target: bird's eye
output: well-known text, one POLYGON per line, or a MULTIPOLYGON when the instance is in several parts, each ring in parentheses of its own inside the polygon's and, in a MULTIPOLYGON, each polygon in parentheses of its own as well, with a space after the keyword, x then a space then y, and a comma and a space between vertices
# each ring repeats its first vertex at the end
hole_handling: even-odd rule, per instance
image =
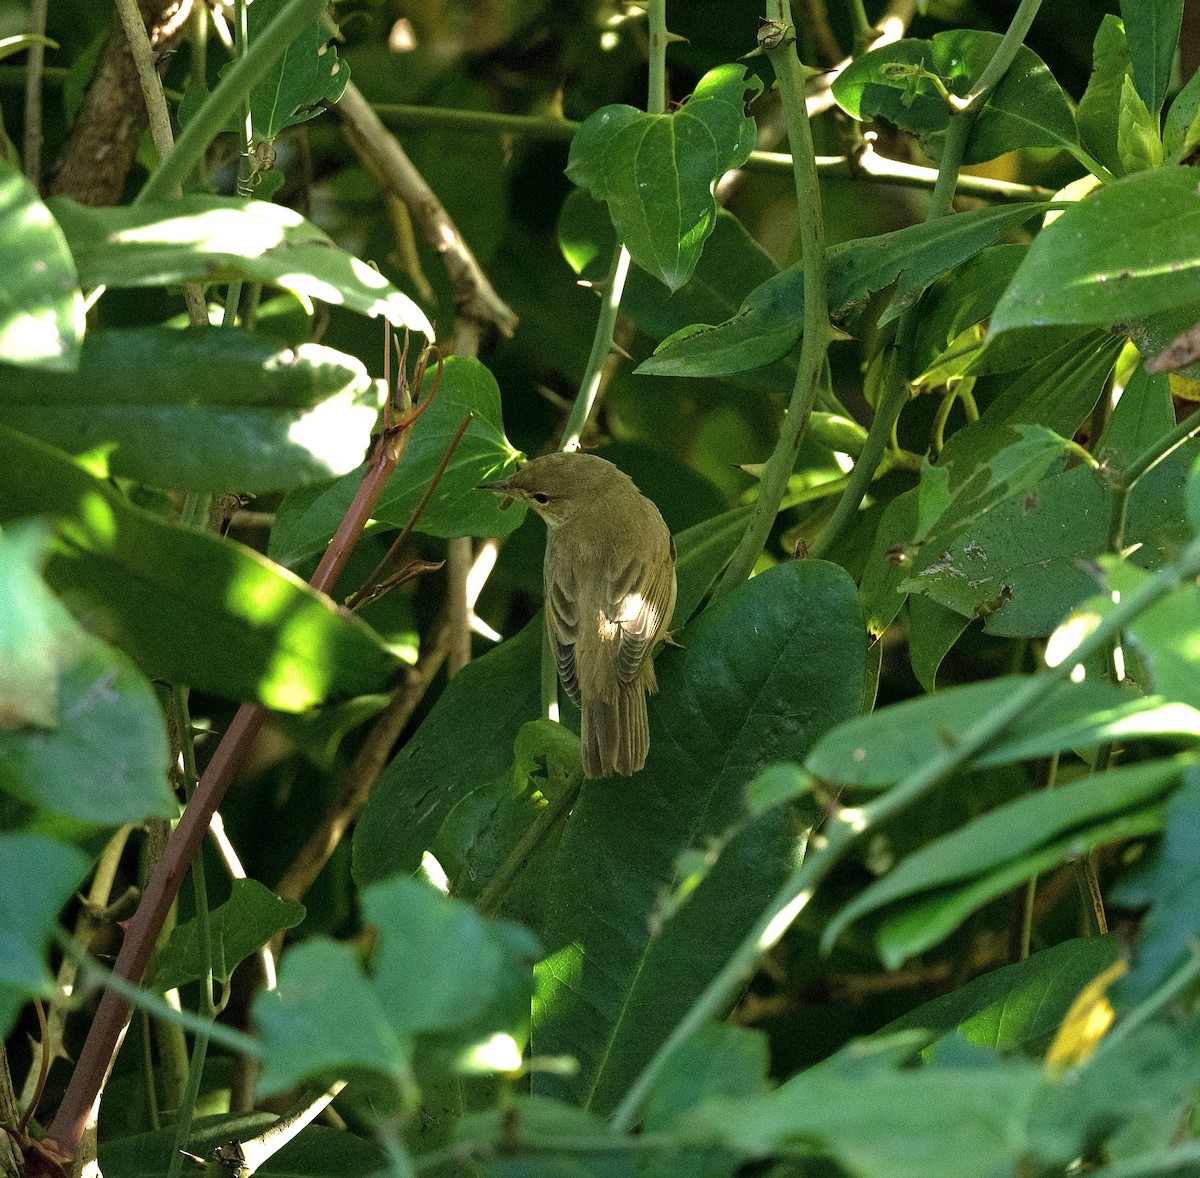
POLYGON ((538 493, 533 493, 531 497, 535 503, 543 506, 548 504, 551 498, 546 493, 536 492, 538 493))

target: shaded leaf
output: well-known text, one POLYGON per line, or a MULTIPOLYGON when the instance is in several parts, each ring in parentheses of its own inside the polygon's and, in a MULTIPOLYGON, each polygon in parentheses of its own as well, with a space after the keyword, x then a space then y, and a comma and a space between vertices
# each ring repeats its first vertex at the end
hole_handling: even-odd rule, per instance
MULTIPOLYGON (((857 787, 875 788, 892 785, 942 752, 946 733, 964 732, 999 705, 1028 679, 1011 676, 950 688, 933 695, 906 700, 850 720, 824 737, 807 757, 804 767, 822 779, 857 787)), ((1045 756, 1110 740, 1130 741, 1140 737, 1193 739, 1200 734, 1200 711, 1157 698, 1133 698, 1113 684, 1089 679, 1056 687, 1034 712, 1015 719, 993 744, 973 757, 970 764, 979 767, 999 765, 1045 756)))
POLYGON ((1092 71, 1084 94, 1079 104, 1077 118, 1082 144, 1093 157, 1116 175, 1124 174, 1118 150, 1118 132, 1124 84, 1132 69, 1123 23, 1116 15, 1105 14, 1094 38, 1092 71))
MULTIPOLYGON (((1032 793, 980 816, 911 855, 844 906, 823 933, 823 944, 828 948, 850 924, 869 913, 917 894, 983 877, 1030 852, 1036 851, 1069 832, 1083 844, 1088 829, 1160 799, 1173 785, 1191 762, 1185 759, 1164 759, 1109 771, 1045 791, 1032 793)), ((893 963, 918 950, 902 952, 894 947, 888 958, 893 963)))
MULTIPOLYGON (((874 293, 900 280, 883 321, 899 316, 931 282, 958 266, 1031 217, 1045 210, 1043 205, 1020 205, 977 210, 834 246, 827 251, 830 314, 840 320, 859 308, 874 293)), ((787 355, 801 338, 803 323, 803 270, 799 263, 784 270, 752 291, 735 316, 713 327, 702 325, 688 327, 665 339, 656 352, 635 370, 643 375, 718 376, 762 366, 787 355)))
MULTIPOLYGON (((948 102, 927 74, 936 75, 950 94, 964 98, 1000 46, 1000 35, 976 30, 960 29, 939 33, 930 40, 903 39, 857 57, 834 81, 833 94, 839 105, 856 119, 884 118, 907 131, 926 137, 945 130, 951 117, 948 102)), ((1020 46, 1008 70, 978 115, 964 154, 965 163, 980 163, 1021 147, 1072 147, 1078 139, 1069 102, 1043 61, 1026 46, 1020 46)), ((936 159, 941 144, 923 137, 922 144, 936 159)))
POLYGON ((44 528, 25 525, 0 535, 0 650, 19 643, 3 666, 15 672, 10 682, 0 670, 0 787, 32 806, 86 823, 113 825, 175 815, 178 807, 167 781, 169 754, 163 720, 153 689, 123 655, 81 629, 41 580, 38 571, 45 558, 48 536, 44 528))
POLYGON ((0 833, 0 1027, 7 1036, 23 1003, 31 996, 50 997, 54 983, 44 962, 43 950, 60 910, 88 870, 88 859, 80 851, 39 835, 0 833), (29 886, 32 879, 37 881, 37 887, 29 886))
POLYGON ((278 933, 295 927, 304 919, 305 911, 303 904, 282 899, 255 879, 233 879, 229 899, 209 912, 211 960, 203 959, 197 917, 176 926, 158 955, 154 970, 146 984, 162 992, 201 979, 209 967, 218 983, 228 982, 238 964, 270 941, 278 933))
POLYGON ((362 461, 381 402, 381 391, 354 357, 311 343, 294 349, 237 329, 148 329, 90 332, 84 344, 78 372, 55 378, 20 369, 0 369, 0 422, 72 453, 99 459, 111 475, 178 490, 265 492, 346 473, 362 461))
MULTIPOLYGON (((310 119, 320 112, 323 102, 335 103, 341 96, 350 77, 349 67, 339 57, 330 38, 330 30, 319 17, 304 24, 264 78, 253 87, 249 97, 253 142, 275 139, 282 130, 310 119)), ((251 46, 288 0, 256 0, 247 10, 247 41, 251 46)))
POLYGON ((1070 1006, 1088 982, 1117 960, 1119 945, 1115 935, 1070 940, 1031 955, 1027 960, 1007 965, 976 978, 951 993, 938 997, 889 1024, 879 1033, 880 1037, 919 1028, 940 1035, 953 1035, 979 1047, 1041 1055, 1045 1051, 1070 1006))
POLYGON ((1121 878, 1109 894, 1109 901, 1118 905, 1150 908, 1141 923, 1131 971, 1117 983, 1116 994, 1123 1003, 1131 1006, 1145 1000, 1194 949, 1200 908, 1200 777, 1194 767, 1185 771, 1185 784, 1167 803, 1165 829, 1160 843, 1149 859, 1121 878))

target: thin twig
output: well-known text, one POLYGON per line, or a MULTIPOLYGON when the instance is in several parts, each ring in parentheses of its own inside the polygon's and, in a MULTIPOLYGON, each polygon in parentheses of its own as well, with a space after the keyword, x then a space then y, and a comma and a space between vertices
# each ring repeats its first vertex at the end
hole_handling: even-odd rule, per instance
POLYGON ((33 34, 26 62, 25 94, 24 161, 25 175, 33 187, 40 191, 41 180, 43 132, 42 119, 42 85, 44 69, 45 45, 41 39, 45 34, 48 5, 48 0, 31 0, 28 18, 28 32, 33 34))
MULTIPOLYGON (((151 45, 137 0, 116 0, 116 8, 127 38, 145 103, 152 137, 160 163, 170 156, 174 148, 174 140, 169 113, 151 45)), ((183 288, 189 321, 194 326, 208 326, 208 315, 202 287, 195 283, 185 283, 183 288)), ((177 184, 171 196, 179 196, 183 189, 177 184)))
POLYGON ((351 144, 359 155, 370 157, 396 193, 405 202, 422 228, 431 246, 441 257, 451 278, 455 293, 456 313, 493 326, 505 337, 512 336, 517 324, 517 317, 496 292, 448 214, 393 135, 366 101, 354 83, 350 82, 335 108, 348 132, 351 144))

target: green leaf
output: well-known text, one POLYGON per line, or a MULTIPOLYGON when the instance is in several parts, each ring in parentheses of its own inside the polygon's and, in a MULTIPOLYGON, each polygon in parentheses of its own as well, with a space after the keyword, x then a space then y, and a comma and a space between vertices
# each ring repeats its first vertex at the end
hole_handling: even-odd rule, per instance
MULTIPOLYGON (((361 885, 398 872, 414 872, 450 812, 475 791, 487 789, 495 801, 510 790, 513 750, 523 725, 538 718, 540 699, 540 661, 544 623, 540 613, 519 633, 472 663, 452 679, 418 730, 382 773, 353 832, 354 877, 361 885)), ((738 508, 684 531, 676 537, 678 592, 675 614, 676 627, 690 617, 725 566, 745 527, 750 508, 738 508)))
POLYGON ((769 1047, 767 1036, 761 1031, 708 1022, 683 1042, 667 1061, 647 1096, 643 1126, 648 1133, 668 1129, 691 1111, 713 1098, 764 1095, 768 1090, 769 1047))
POLYGON ((44 962, 43 949, 59 913, 85 875, 90 862, 80 851, 39 835, 0 833, 0 1029, 7 1036, 23 1003, 31 996, 49 997, 53 992, 53 981, 44 962))
POLYGON ((1059 324, 1092 324, 1108 326, 1131 319, 1195 304, 1200 298, 1200 210, 1194 169, 1165 166, 1103 185, 1062 213, 1039 234, 992 317, 991 336, 1019 327, 1059 324))
POLYGON ((343 1078, 347 1072, 371 1071, 396 1083, 406 1073, 412 1045, 391 1027, 376 989, 365 975, 352 946, 316 936, 284 954, 276 989, 258 993, 251 1008, 263 1046, 263 1067, 256 1090, 264 1095, 280 1092, 314 1077, 343 1078))
POLYGON ((158 956, 154 970, 147 984, 160 992, 179 987, 202 978, 210 966, 214 977, 221 984, 229 981, 237 965, 272 939, 278 933, 295 927, 304 919, 305 911, 303 904, 282 899, 255 879, 233 879, 230 898, 209 912, 212 960, 205 962, 202 954, 197 917, 176 926, 158 956))
POLYGON ((1167 803, 1165 827, 1161 842, 1151 857, 1119 880, 1108 899, 1117 905, 1142 908, 1150 906, 1141 923, 1131 972, 1118 982, 1118 996, 1129 1006, 1145 1000, 1181 963, 1194 945, 1200 904, 1200 775, 1193 766, 1184 772, 1185 784, 1167 803))
POLYGON ((749 1159, 782 1153, 793 1157, 816 1154, 833 1158, 846 1173, 882 1178, 971 1178, 1014 1172, 1027 1149, 1022 1129, 1036 1098, 1043 1071, 1035 1064, 1015 1061, 993 1062, 988 1056, 961 1066, 898 1069, 892 1061, 860 1060, 849 1048, 849 1064, 839 1057, 793 1077, 773 1093, 752 1099, 711 1101, 693 1121, 699 1139, 730 1149, 749 1159))
POLYGON ((957 641, 969 623, 968 619, 920 595, 914 595, 908 598, 909 620, 909 655, 914 674, 925 691, 931 693, 935 690, 937 670, 945 656, 957 641))
POLYGON ((167 781, 169 754, 163 720, 153 689, 123 655, 81 629, 43 583, 38 572, 45 558, 48 535, 42 526, 21 525, 0 536, 0 651, 11 650, 0 671, 0 787, 30 805, 86 823, 113 825, 175 815, 178 807, 167 781))
POLYGON ((527 1024, 533 988, 533 963, 542 954, 538 942, 527 930, 515 924, 484 918, 469 905, 446 897, 432 887, 409 878, 396 877, 363 890, 364 918, 379 930, 380 942, 374 961, 373 984, 385 1014, 398 1033, 408 1036, 450 1032, 482 1041, 494 1030, 515 1031, 527 1024))
POLYGON ((1132 69, 1122 20, 1111 14, 1105 14, 1094 40, 1092 73, 1077 111, 1077 119, 1082 145, 1095 159, 1117 175, 1122 174, 1123 170, 1118 150, 1118 129, 1124 84, 1132 69))
MULTIPOLYGON (((499 387, 491 373, 477 359, 451 356, 444 363, 442 382, 430 406, 415 423, 406 451, 379 499, 373 518, 380 523, 403 527, 426 491, 460 426, 470 414, 471 420, 417 526, 422 533, 439 536, 503 536, 514 530, 524 517, 523 509, 505 511, 498 496, 476 489, 480 483, 503 478, 514 470, 521 452, 513 448, 504 434, 499 387)), ((367 467, 363 466, 332 483, 320 483, 287 495, 277 513, 268 550, 272 558, 289 567, 297 567, 324 550, 351 503, 367 467)), ((423 395, 428 396, 436 378, 433 372, 427 374, 423 395)))
POLYGON ((325 233, 290 209, 267 202, 194 194, 167 203, 105 208, 86 207, 64 197, 52 198, 51 209, 70 245, 82 286, 137 287, 194 281, 225 283, 237 279, 261 282, 291 291, 305 302, 315 298, 371 316, 383 315, 392 323, 433 337, 433 330, 423 311, 375 270, 338 248, 325 233))
MULTIPOLYGON (((932 695, 908 699, 846 722, 820 740, 804 764, 816 777, 850 786, 872 788, 889 786, 937 756, 944 748, 944 733, 963 732, 997 707, 1027 679, 1011 676, 950 688, 932 695)), ((1000 765, 1044 756, 1110 740, 1200 736, 1200 712, 1156 697, 1131 699, 1124 691, 1109 683, 1089 680, 1057 686, 1037 710, 1010 724, 997 742, 973 757, 969 764, 978 767, 1000 765)))
POLYGON ((1169 86, 1174 57, 1180 34, 1184 0, 1122 0, 1120 7, 1127 33, 1133 77, 1144 104, 1156 119, 1161 108, 1169 86))
MULTIPOLYGON (((1200 586, 1186 581, 1140 614, 1127 628, 1147 665, 1154 689, 1167 699, 1180 701, 1194 707, 1200 707, 1200 586)), ((1125 597, 1139 588, 1149 575, 1132 564, 1113 560, 1107 567, 1107 585, 1125 597)))
POLYGON ((79 362, 79 347, 84 334, 84 310, 80 285, 70 250, 60 228, 36 192, 17 168, 0 158, 0 254, 6 259, 0 274, 0 360, 41 370, 71 371, 79 362))
POLYGON ((1153 835, 1163 828, 1164 806, 1159 802, 1069 832, 1023 855, 1015 856, 991 870, 956 885, 936 889, 902 901, 885 913, 875 938, 881 959, 890 970, 950 937, 975 912, 1039 875, 1046 874, 1104 846, 1153 835))
POLYGON ((362 461, 380 407, 381 391, 356 358, 312 343, 293 349, 240 329, 147 329, 90 332, 84 343, 78 372, 56 377, 21 369, 0 368, 0 422, 76 455, 93 457, 113 476, 184 491, 242 491, 261 493, 347 473, 362 461))
MULTIPOLYGON (((1106 550, 1109 494, 1099 475, 1081 465, 1043 479, 1029 494, 1004 500, 941 546, 921 548, 914 563, 915 573, 901 584, 905 590, 924 592, 942 604, 967 616, 983 615, 988 633, 1010 636, 1049 635, 1068 612, 1096 591, 1097 579, 1091 567, 1106 550)), ((1188 468, 1200 445, 1188 442, 1140 480, 1131 497, 1125 543, 1138 546, 1130 559, 1138 566, 1154 569, 1190 535, 1184 520, 1184 485, 1188 468)))
POLYGON ((1096 454, 1103 461, 1120 469, 1142 454, 1174 428, 1176 421, 1167 374, 1149 374, 1140 364, 1129 377, 1119 400, 1109 416, 1096 447, 1096 454))
MULTIPOLYGON (((915 302, 926 286, 974 256, 1015 227, 1046 209, 1044 205, 1020 205, 976 210, 837 245, 827 251, 830 314, 842 320, 860 308, 872 294, 900 280, 882 321, 889 321, 915 302)), ((716 326, 688 328, 663 341, 655 353, 635 370, 639 374, 694 376, 718 376, 762 366, 787 355, 801 338, 803 313, 803 270, 800 263, 784 270, 752 291, 735 316, 716 326)))
MULTIPOLYGON (((305 23, 262 80, 250 92, 250 110, 253 132, 252 143, 274 140, 285 128, 301 123, 321 112, 323 103, 337 103, 350 79, 350 68, 339 58, 332 42, 330 29, 318 18, 305 23)), ((247 41, 251 46, 288 0, 256 0, 247 10, 247 41)))
POLYGON ((468 1058, 463 1051, 499 1035, 523 1034, 532 990, 532 963, 540 951, 532 935, 519 926, 483 918, 474 909, 412 879, 397 878, 365 888, 362 897, 364 916, 377 929, 378 941, 369 978, 349 946, 315 937, 284 955, 277 991, 260 993, 252 1009, 264 1043, 264 1068, 259 1090, 274 1093, 309 1078, 362 1070, 382 1076, 398 1092, 405 1084, 414 1047, 436 1045, 445 1049, 439 1059, 442 1072, 486 1068, 486 1060, 468 1058))
POLYGON ((1118 122, 1117 149, 1123 175, 1160 166, 1163 159, 1163 149, 1159 134, 1157 117, 1150 114, 1131 79, 1127 76, 1123 79, 1118 122))
POLYGON ((1179 156, 1189 148, 1189 132, 1195 133, 1197 118, 1200 114, 1200 71, 1196 71, 1173 100, 1163 125, 1163 143, 1165 151, 1170 155, 1172 164, 1180 162, 1179 156))
POLYGON ((1022 244, 1001 244, 986 248, 955 271, 943 277, 929 289, 924 299, 914 347, 914 367, 922 383, 941 383, 925 379, 925 374, 940 360, 944 362, 944 353, 962 333, 989 318, 999 298, 1009 284, 1028 247, 1022 244))
MULTIPOLYGON (((798 760, 821 734, 860 709, 866 637, 852 582, 842 570, 822 561, 786 563, 761 574, 708 608, 680 636, 683 650, 665 650, 656 663, 660 692, 650 700, 650 751, 645 768, 617 800, 611 788, 585 786, 564 830, 555 860, 544 939, 560 949, 539 966, 539 994, 534 1016, 534 1050, 539 1055, 571 1054, 581 1061, 580 1075, 568 1085, 578 1104, 600 1111, 609 1109, 732 951, 794 864, 797 847, 792 815, 782 806, 749 821, 743 790, 760 769, 778 760, 798 760), (725 842, 721 855, 659 933, 651 932, 649 921, 682 853, 705 848, 712 839, 725 842)), ((534 1074, 535 1092, 554 1089, 563 1081, 534 1074)))
POLYGON ((651 115, 627 106, 608 106, 596 112, 579 128, 572 145, 566 173, 574 182, 608 204, 614 227, 635 261, 674 291, 686 283, 695 269, 705 241, 714 228, 716 209, 712 186, 725 171, 744 162, 755 144, 755 123, 744 112, 746 97, 761 93, 761 81, 739 66, 725 65, 709 72, 701 79, 688 102, 674 114, 651 115))
MULTIPOLYGON (((930 41, 905 39, 859 56, 834 80, 833 92, 836 102, 857 120, 882 117, 905 130, 922 136, 922 144, 935 158, 941 153, 939 140, 924 138, 946 130, 951 116, 949 104, 929 75, 936 75, 950 94, 965 98, 1002 41, 998 34, 961 29, 936 34, 930 41)), ((965 163, 980 163, 1021 147, 1072 147, 1079 141, 1068 99, 1038 55, 1021 45, 1010 67, 976 119, 964 157, 965 163)))
POLYGON ((1051 430, 1038 425, 1016 425, 1012 430, 1019 439, 1002 447, 972 469, 950 489, 951 474, 958 474, 952 467, 964 465, 952 461, 948 466, 924 464, 921 474, 917 528, 914 538, 917 543, 942 544, 953 533, 989 511, 1004 499, 1023 494, 1043 479, 1051 467, 1063 457, 1068 441, 1051 430))
POLYGON ((986 973, 954 991, 927 1002, 878 1031, 879 1038, 918 1028, 941 1036, 950 1034, 971 1044, 1000 1051, 1019 1051, 1038 1057, 1045 1052, 1077 995, 1096 977, 1116 961, 1120 947, 1115 935, 1070 940, 1031 955, 1028 959, 986 973))
POLYGON ((79 658, 83 644, 81 632, 41 580, 40 570, 45 560, 48 536, 43 526, 25 522, 0 533, 0 731, 25 726, 52 728, 59 722, 57 697, 61 672, 79 658))
POLYGON ((394 675, 395 660, 379 638, 362 621, 341 615, 328 599, 254 551, 215 535, 173 526, 131 505, 104 480, 97 479, 59 452, 0 426, 5 462, 0 465, 0 524, 36 514, 51 519, 58 539, 46 568, 46 579, 89 628, 129 653, 148 677, 183 683, 233 699, 255 699, 279 711, 299 711, 330 698, 382 690, 394 675))
MULTIPOLYGON (((983 877, 1067 834, 1083 843, 1089 829, 1156 801, 1172 788, 1192 760, 1181 758, 1151 761, 1094 775, 1059 787, 1030 794, 980 816, 912 854, 841 909, 823 933, 823 945, 828 949, 849 925, 865 915, 918 894, 983 877)), ((899 949, 892 940, 887 959, 894 964, 919 949, 899 949)), ((925 945, 935 942, 921 937, 925 945)))
POLYGON ((483 784, 506 776, 511 766, 513 748, 520 726, 537 718, 539 709, 540 659, 543 624, 540 614, 517 635, 468 665, 449 682, 426 719, 382 773, 353 832, 354 877, 361 886, 399 872, 415 872, 424 851, 431 846, 442 823, 457 803, 483 784))

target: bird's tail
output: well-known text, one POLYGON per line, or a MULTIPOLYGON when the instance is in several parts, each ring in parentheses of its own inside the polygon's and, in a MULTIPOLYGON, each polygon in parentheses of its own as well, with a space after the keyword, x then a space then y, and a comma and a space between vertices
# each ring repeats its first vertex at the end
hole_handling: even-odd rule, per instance
POLYGON ((614 773, 627 776, 643 768, 648 751, 649 736, 645 686, 640 677, 632 683, 619 685, 615 699, 583 699, 581 709, 581 739, 585 775, 590 778, 606 777, 614 773))

